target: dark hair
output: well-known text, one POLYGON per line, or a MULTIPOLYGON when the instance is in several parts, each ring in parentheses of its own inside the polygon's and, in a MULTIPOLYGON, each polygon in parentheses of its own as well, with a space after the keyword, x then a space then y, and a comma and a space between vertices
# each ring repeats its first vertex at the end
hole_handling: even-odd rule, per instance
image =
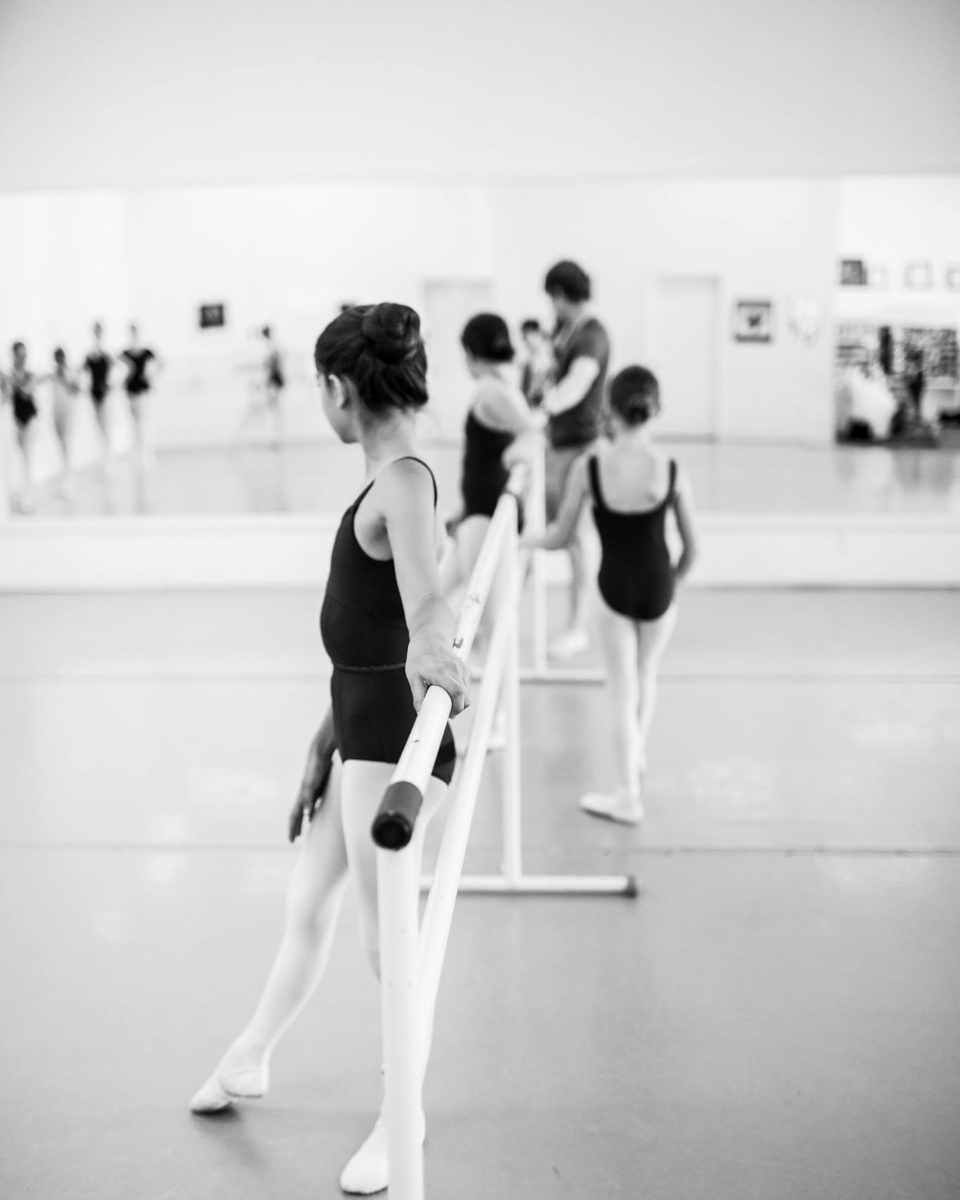
POLYGON ((53 353, 54 360, 59 364, 66 364, 66 355, 64 349, 61 347, 57 347, 53 353))
POLYGON ((521 333, 525 335, 532 332, 541 332, 542 328, 538 319, 534 318, 528 318, 523 321, 521 325, 521 333))
POLYGON ((642 424, 660 412, 660 392, 658 380, 652 372, 641 366, 628 366, 620 371, 611 382, 609 390, 609 404, 611 409, 618 414, 625 423, 632 426, 642 424))
POLYGON ((546 276, 544 286, 546 293, 551 296, 558 292, 571 303, 579 303, 589 300, 591 296, 591 279, 580 266, 572 261, 564 260, 551 267, 546 276))
POLYGON ((261 335, 265 338, 271 338, 271 326, 264 326, 261 330, 261 335))
POLYGON ((474 316, 468 321, 461 334, 461 342, 465 350, 475 358, 496 363, 505 363, 513 361, 515 354, 508 327, 504 319, 494 313, 481 313, 474 316))
POLYGON ((372 412, 379 413, 391 408, 403 410, 424 406, 428 399, 426 380, 427 363, 425 347, 420 332, 420 319, 416 311, 405 305, 387 302, 374 305, 355 306, 343 312, 327 325, 316 341, 314 355, 316 368, 325 375, 335 375, 352 381, 364 406, 372 412))
POLYGON ((19 341, 14 342, 12 346, 12 351, 15 355, 18 350, 26 350, 25 342, 17 340, 19 341))

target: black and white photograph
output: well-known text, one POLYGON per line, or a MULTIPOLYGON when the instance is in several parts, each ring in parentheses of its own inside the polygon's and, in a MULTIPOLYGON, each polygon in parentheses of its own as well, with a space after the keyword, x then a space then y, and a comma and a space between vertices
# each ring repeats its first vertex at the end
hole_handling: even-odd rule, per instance
POLYGON ((774 306, 770 300, 738 300, 734 307, 734 341, 741 342, 770 343, 773 339, 774 306))
POLYGON ((956 0, 763 4, 753 0, 344 3, 129 4, 128 0, 0 0, 0 1079, 0 1200, 877 1200, 960 1200, 960 27, 956 0))

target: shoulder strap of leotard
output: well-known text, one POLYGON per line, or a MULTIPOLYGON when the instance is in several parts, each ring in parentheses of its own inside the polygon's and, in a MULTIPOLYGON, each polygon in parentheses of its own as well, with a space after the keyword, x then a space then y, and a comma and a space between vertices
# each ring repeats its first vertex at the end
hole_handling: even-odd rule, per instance
POLYGON ((669 485, 667 497, 667 505, 673 505, 676 499, 676 490, 678 469, 676 460, 671 459, 669 469, 669 485))
POLYGON ((408 455, 392 461, 397 462, 407 460, 418 462, 425 467, 429 474, 433 485, 434 495, 434 505, 438 504, 438 490, 435 476, 429 465, 423 460, 416 456, 408 455))
POLYGON ((606 507, 604 502, 600 485, 598 459, 596 455, 591 455, 588 460, 588 472, 590 484, 594 499, 597 506, 602 509, 606 507))

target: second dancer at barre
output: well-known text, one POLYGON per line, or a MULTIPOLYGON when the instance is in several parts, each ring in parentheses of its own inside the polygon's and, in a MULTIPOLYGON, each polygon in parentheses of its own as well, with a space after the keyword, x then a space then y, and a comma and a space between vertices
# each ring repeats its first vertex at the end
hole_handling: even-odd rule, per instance
MULTIPOLYGON (((480 313, 471 318, 462 330, 461 341, 469 371, 476 384, 465 421, 461 479, 461 508, 449 525, 452 535, 441 569, 441 580, 448 600, 469 581, 508 476, 507 453, 518 454, 515 440, 533 432, 544 423, 530 410, 518 385, 514 365, 515 352, 505 320, 495 313, 480 313)), ((482 641, 489 635, 488 623, 483 617, 478 632, 482 641)), ((490 611, 497 611, 497 583, 491 593, 490 611)), ((496 729, 492 739, 494 745, 502 739, 496 729)))
MULTIPOLYGON (((450 694, 454 716, 468 704, 464 664, 452 653, 455 619, 441 592, 437 563, 446 535, 436 510, 437 495, 433 472, 423 459, 415 435, 416 414, 427 402, 426 355, 416 312, 401 304, 354 307, 342 313, 320 334, 314 353, 324 413, 341 442, 360 444, 364 453, 366 485, 347 509, 336 534, 320 621, 323 643, 332 661, 331 709, 311 745, 302 785, 290 819, 290 838, 301 843, 288 891, 286 924, 281 945, 254 1014, 191 1102, 193 1112, 207 1114, 266 1093, 271 1052, 317 986, 327 961, 346 882, 352 880, 359 902, 362 942, 374 974, 379 975, 376 851, 369 830, 428 687, 437 684, 450 694)), ((387 1187, 387 1137, 383 1116, 340 1176, 341 1188, 351 1194, 372 1194, 387 1187)), ((419 856, 429 818, 441 805, 453 772, 456 747, 448 725, 437 757, 413 841, 419 856)))

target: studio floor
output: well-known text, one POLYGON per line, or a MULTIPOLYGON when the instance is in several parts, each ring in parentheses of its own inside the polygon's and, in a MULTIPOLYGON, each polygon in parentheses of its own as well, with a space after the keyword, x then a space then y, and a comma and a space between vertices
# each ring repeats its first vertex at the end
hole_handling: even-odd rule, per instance
MULTIPOLYGON (((954 592, 713 592, 690 592, 664 669, 642 828, 632 830, 588 819, 576 807, 581 792, 610 782, 603 688, 587 685, 523 686, 524 851, 527 871, 636 872, 643 886, 639 899, 462 897, 455 915, 426 1090, 428 1196, 461 1200, 630 1197, 657 1200, 954 1200, 960 1192, 960 794, 960 641, 954 592)), ((278 941, 291 856, 283 829, 307 743, 326 701, 327 672, 316 630, 317 595, 294 592, 0 597, 0 1013, 0 1195, 11 1200, 321 1200, 338 1196, 338 1172, 366 1134, 379 1102, 379 995, 360 954, 353 902, 348 902, 326 979, 274 1056, 270 1095, 217 1119, 191 1117, 186 1102, 250 1012, 278 941)), ((499 756, 489 756, 467 869, 496 869, 499 756)))
MULTIPOLYGON (((896 449, 880 447, 686 443, 663 443, 688 470, 698 508, 709 513, 812 513, 955 514, 960 512, 960 448, 896 449)), ((129 457, 118 459, 104 472, 94 468, 78 473, 74 495, 65 499, 52 484, 44 485, 38 498, 37 514, 44 517, 146 514, 156 515, 267 512, 339 512, 363 472, 357 451, 329 441, 294 445, 274 450, 258 445, 160 452, 151 468, 141 468, 129 457)), ((428 454, 438 473, 442 504, 450 511, 456 504, 461 448, 446 442, 429 447, 428 454)))

